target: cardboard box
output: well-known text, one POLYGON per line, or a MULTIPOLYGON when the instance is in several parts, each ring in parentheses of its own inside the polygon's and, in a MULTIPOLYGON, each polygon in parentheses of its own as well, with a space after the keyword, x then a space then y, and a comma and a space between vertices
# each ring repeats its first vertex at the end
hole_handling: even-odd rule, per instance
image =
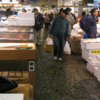
POLYGON ((53 51, 54 45, 47 45, 47 38, 45 41, 44 48, 44 52, 49 53, 53 53, 53 51))
POLYGON ((80 41, 74 41, 72 38, 71 43, 71 49, 73 53, 77 54, 81 54, 82 53, 81 44, 80 46, 80 41))
POLYGON ((71 46, 71 49, 73 53, 78 54, 82 54, 82 49, 79 47, 71 46))
POLYGON ((74 35, 73 38, 74 41, 82 41, 80 40, 84 37, 81 35, 74 35))
POLYGON ((81 47, 81 41, 74 41, 72 38, 71 40, 71 46, 78 47, 82 48, 81 47))

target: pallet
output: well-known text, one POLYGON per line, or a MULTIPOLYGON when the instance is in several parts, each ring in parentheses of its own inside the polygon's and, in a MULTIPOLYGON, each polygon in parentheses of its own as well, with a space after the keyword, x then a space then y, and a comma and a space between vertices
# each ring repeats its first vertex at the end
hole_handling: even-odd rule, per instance
MULTIPOLYGON (((0 71, 0 75, 5 77, 14 81, 18 81, 16 82, 20 81, 23 82, 24 81, 28 81, 29 77, 28 79, 29 74, 28 76, 28 71, 20 71, 22 72, 18 71, 0 71)), ((26 83, 25 82, 25 84, 26 84, 26 83)))

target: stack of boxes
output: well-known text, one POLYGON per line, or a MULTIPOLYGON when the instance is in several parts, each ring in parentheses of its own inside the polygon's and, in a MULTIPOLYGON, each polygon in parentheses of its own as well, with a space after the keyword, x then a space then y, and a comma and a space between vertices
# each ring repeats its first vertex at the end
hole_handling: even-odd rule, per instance
POLYGON ((18 24, 18 18, 16 17, 14 18, 8 18, 8 25, 11 26, 17 26, 18 24))
POLYGON ((34 26, 35 24, 34 13, 18 13, 18 25, 21 26, 34 26))
POLYGON ((88 59, 94 58, 96 55, 100 55, 100 39, 82 39, 81 42, 82 54, 82 58, 88 62, 90 60, 88 59))
POLYGON ((19 17, 15 17, 11 18, 13 17, 8 18, 8 25, 11 26, 34 26, 35 24, 34 13, 20 13, 19 11, 18 16, 19 17))
POLYGON ((81 54, 82 52, 81 48, 81 44, 79 43, 81 43, 82 35, 78 34, 77 35, 73 35, 73 38, 71 40, 71 51, 76 54, 81 54))
POLYGON ((99 82, 100 82, 100 55, 96 55, 98 56, 94 56, 96 57, 92 59, 88 62, 87 66, 87 70, 96 77, 99 82))
POLYGON ((87 67, 87 69, 92 75, 94 72, 94 68, 96 67, 97 69, 98 63, 99 61, 95 58, 91 59, 88 61, 87 67))

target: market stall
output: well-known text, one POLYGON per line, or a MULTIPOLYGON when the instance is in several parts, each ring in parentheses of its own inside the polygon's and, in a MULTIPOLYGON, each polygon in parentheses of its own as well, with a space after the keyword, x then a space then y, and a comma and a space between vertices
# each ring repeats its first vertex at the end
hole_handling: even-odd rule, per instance
POLYGON ((35 20, 34 19, 34 14, 32 13, 19 13, 18 16, 10 16, 6 21, 2 21, 0 25, 0 66, 3 66, 1 67, 0 68, 0 75, 1 75, 9 79, 13 80, 19 84, 31 84, 33 87, 33 93, 35 90, 35 69, 36 51, 36 45, 34 43, 34 32, 33 28, 35 20))

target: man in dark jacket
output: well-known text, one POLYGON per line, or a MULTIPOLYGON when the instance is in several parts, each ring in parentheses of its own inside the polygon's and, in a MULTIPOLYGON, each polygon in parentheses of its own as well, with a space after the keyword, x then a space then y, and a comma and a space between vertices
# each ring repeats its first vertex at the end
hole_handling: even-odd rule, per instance
POLYGON ((64 41, 65 37, 67 42, 69 37, 70 37, 69 32, 69 24, 67 19, 66 18, 68 14, 68 12, 66 9, 62 11, 61 15, 59 15, 56 17, 55 18, 53 21, 51 26, 49 30, 49 37, 51 37, 51 33, 53 35, 54 47, 54 60, 55 60, 59 59, 57 60, 62 61, 63 52, 64 48, 64 41), (58 53, 58 48, 59 50, 59 56, 58 53))
POLYGON ((34 8, 33 11, 35 15, 35 21, 34 32, 35 30, 34 35, 34 41, 37 45, 41 45, 41 44, 43 40, 43 25, 45 21, 45 20, 42 14, 38 12, 38 9, 36 8, 34 8))
POLYGON ((82 13, 82 18, 80 20, 80 29, 81 27, 84 31, 83 26, 84 28, 84 23, 86 23, 86 12, 84 10, 82 13))
POLYGON ((50 25, 53 19, 53 14, 52 11, 49 15, 49 23, 50 25))
POLYGON ((93 8, 91 11, 91 15, 86 17, 82 22, 83 26, 80 27, 85 31, 88 36, 88 38, 96 38, 97 31, 96 22, 96 16, 98 16, 97 8, 93 8))
MULTIPOLYGON (((84 10, 82 13, 82 18, 80 20, 80 28, 86 28, 84 27, 84 23, 88 23, 86 22, 87 20, 86 19, 87 15, 86 17, 86 12, 84 10)), ((83 38, 88 38, 87 34, 84 32, 83 34, 83 38)), ((83 29, 83 30, 84 30, 85 29, 83 29)))

